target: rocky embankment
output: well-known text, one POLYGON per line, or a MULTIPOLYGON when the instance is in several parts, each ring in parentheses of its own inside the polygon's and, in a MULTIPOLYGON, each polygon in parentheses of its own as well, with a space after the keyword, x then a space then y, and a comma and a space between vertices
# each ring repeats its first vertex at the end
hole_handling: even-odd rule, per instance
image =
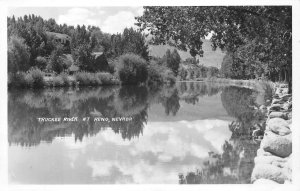
POLYGON ((267 109, 267 117, 266 126, 262 140, 255 159, 255 166, 253 170, 251 179, 254 184, 264 184, 268 183, 275 184, 287 184, 292 182, 292 95, 288 93, 288 89, 286 84, 282 84, 277 87, 274 95, 273 96, 272 104, 267 108, 262 107, 259 109, 267 109))

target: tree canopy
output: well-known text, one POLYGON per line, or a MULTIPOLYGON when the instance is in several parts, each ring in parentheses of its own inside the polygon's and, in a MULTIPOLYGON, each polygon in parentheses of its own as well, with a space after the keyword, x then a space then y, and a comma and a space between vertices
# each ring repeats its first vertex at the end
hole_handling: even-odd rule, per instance
MULTIPOLYGON (((259 71, 272 80, 276 80, 275 76, 280 74, 282 70, 289 74, 286 76, 291 76, 292 56, 292 6, 213 6, 165 7, 161 6, 157 7, 152 7, 144 7, 144 11, 142 16, 136 17, 137 23, 141 30, 148 30, 153 37, 151 42, 155 44, 167 43, 176 47, 181 50, 189 50, 192 56, 198 55, 203 56, 202 45, 204 41, 200 40, 206 38, 210 33, 214 50, 218 47, 230 53, 236 55, 235 64, 239 67, 247 66, 247 72, 259 71)), ((291 82, 291 78, 286 80, 291 82)))

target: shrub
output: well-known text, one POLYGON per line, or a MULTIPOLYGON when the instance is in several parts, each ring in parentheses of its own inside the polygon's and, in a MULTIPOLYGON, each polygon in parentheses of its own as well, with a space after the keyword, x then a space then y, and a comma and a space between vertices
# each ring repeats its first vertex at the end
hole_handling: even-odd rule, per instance
POLYGON ((162 71, 160 66, 159 65, 151 64, 150 65, 148 68, 148 80, 147 82, 149 86, 157 86, 163 83, 163 77, 161 73, 161 71, 162 71))
POLYGON ((46 58, 41 56, 38 56, 35 61, 36 63, 36 65, 39 69, 44 70, 46 67, 48 63, 48 62, 46 58))
POLYGON ((170 84, 174 84, 176 80, 176 79, 173 72, 172 71, 167 69, 167 71, 166 69, 163 73, 163 79, 164 83, 170 84))
POLYGON ((105 72, 99 72, 95 74, 96 79, 103 85, 109 85, 114 84, 114 76, 112 74, 105 72))
POLYGON ((8 56, 8 63, 7 61, 8 67, 8 71, 11 72, 15 73, 19 71, 25 71, 29 69, 30 67, 30 55, 29 48, 26 44, 24 39, 20 37, 16 36, 11 36, 8 40, 8 45, 7 50, 8 56))
POLYGON ((79 85, 95 85, 100 84, 100 82, 96 77, 94 73, 82 72, 78 72, 75 74, 75 78, 76 82, 79 82, 79 85))
POLYGON ((66 86, 70 85, 71 83, 69 79, 68 74, 64 73, 63 73, 61 74, 60 75, 60 76, 63 82, 63 85, 66 86))
POLYGON ((61 76, 57 76, 53 78, 52 82, 53 86, 58 87, 64 86, 64 82, 61 76))
POLYGON ((18 87, 25 87, 27 86, 25 78, 26 76, 25 72, 20 72, 16 73, 9 73, 8 76, 8 86, 11 87, 11 86, 18 87))
POLYGON ((32 87, 41 87, 45 85, 44 79, 43 76, 44 76, 42 71, 39 69, 35 68, 30 70, 29 70, 26 75, 25 80, 28 85, 32 87))
POLYGON ((125 84, 137 84, 146 82, 146 81, 148 77, 147 64, 145 60, 139 56, 131 53, 127 53, 129 54, 122 55, 118 60, 117 67, 117 72, 122 83, 125 84))

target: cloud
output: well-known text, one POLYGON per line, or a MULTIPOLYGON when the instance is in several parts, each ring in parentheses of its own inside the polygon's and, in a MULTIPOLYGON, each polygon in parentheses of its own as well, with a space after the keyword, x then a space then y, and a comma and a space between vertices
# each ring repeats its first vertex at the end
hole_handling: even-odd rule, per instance
POLYGON ((142 7, 138 7, 136 13, 137 11, 137 16, 142 16, 143 14, 144 8, 142 7))
POLYGON ((116 14, 111 16, 108 16, 101 27, 101 28, 104 32, 113 33, 119 33, 123 32, 124 28, 129 27, 134 27, 134 23, 136 22, 134 18, 136 16, 130 11, 121 11, 116 14))
POLYGON ((94 12, 88 9, 84 8, 71 8, 73 9, 69 9, 67 13, 59 16, 57 22, 57 23, 62 24, 66 23, 66 24, 75 26, 80 25, 84 25, 82 24, 89 25, 99 25, 99 19, 92 18, 98 14, 103 14, 104 12, 100 10, 97 11, 97 14, 94 12))

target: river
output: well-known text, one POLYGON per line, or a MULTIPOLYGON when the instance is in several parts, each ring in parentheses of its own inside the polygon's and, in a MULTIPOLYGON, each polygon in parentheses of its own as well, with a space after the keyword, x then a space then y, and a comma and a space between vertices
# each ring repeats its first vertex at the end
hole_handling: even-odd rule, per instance
POLYGON ((250 89, 203 82, 180 82, 175 85, 156 89, 140 86, 118 86, 34 90, 8 90, 8 165, 9 183, 14 184, 121 184, 125 183, 148 184, 217 184, 221 183, 230 184, 249 183, 259 142, 252 139, 250 135, 254 126, 263 124, 264 118, 260 112, 253 107, 262 104, 266 97, 261 98, 261 94, 250 89), (58 117, 61 121, 44 121, 40 119, 53 119, 58 117), (62 121, 66 118, 74 121, 62 121))

